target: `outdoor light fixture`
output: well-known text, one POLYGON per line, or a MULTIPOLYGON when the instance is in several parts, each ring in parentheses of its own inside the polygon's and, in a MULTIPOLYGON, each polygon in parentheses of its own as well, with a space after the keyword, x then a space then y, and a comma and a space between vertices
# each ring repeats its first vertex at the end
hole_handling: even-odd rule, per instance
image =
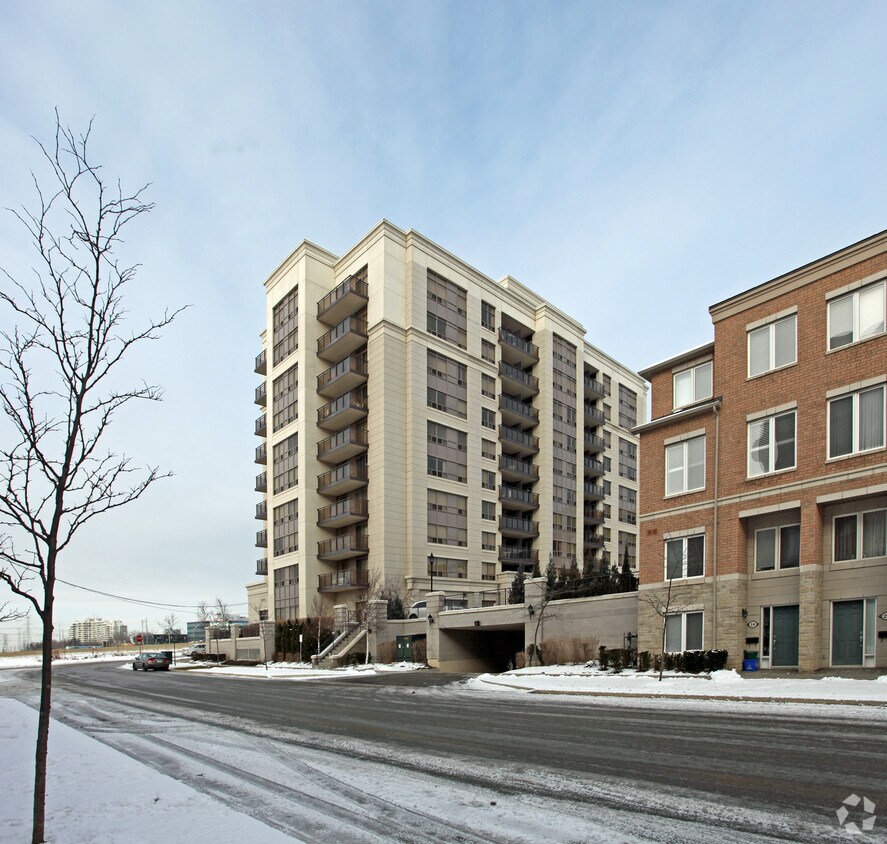
POLYGON ((474 622, 474 626, 479 627, 480 625, 480 620, 475 620, 474 622))
POLYGON ((434 622, 434 620, 433 615, 429 614, 427 616, 427 620, 429 624, 433 624, 434 622))
POLYGON ((429 591, 433 591, 434 566, 435 562, 435 557, 433 553, 429 553, 427 560, 428 560, 428 568, 430 579, 430 587, 429 591))
POLYGON ((529 606, 528 604, 527 610, 528 614, 532 617, 535 613, 535 609, 531 603, 529 606))

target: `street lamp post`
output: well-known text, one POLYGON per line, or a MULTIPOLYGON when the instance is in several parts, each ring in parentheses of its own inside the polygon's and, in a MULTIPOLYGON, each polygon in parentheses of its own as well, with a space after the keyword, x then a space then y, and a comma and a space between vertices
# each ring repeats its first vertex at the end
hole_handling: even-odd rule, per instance
POLYGON ((428 567, 430 579, 430 587, 429 591, 433 591, 434 566, 435 562, 435 557, 433 553, 429 553, 428 558, 428 567))

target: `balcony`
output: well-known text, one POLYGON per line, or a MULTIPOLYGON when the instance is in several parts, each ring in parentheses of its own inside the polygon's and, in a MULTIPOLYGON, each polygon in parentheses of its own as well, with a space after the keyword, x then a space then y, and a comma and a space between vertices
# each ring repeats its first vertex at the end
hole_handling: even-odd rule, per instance
POLYGON ((260 446, 256 447, 255 452, 255 463, 265 465, 267 461, 267 445, 264 441, 260 446))
POLYGON ((265 437, 267 432, 267 425, 266 416, 264 413, 258 417, 255 422, 255 434, 261 437, 265 437))
POLYGON ((502 327, 499 332, 499 338, 502 351, 502 357, 521 366, 531 366, 539 362, 539 351, 538 346, 510 331, 502 327))
POLYGON ((499 561, 505 563, 516 563, 524 565, 535 565, 538 561, 538 550, 534 549, 517 546, 499 546, 498 557, 499 561))
POLYGON ((317 459, 324 463, 335 465, 367 451, 368 447, 368 436, 366 430, 357 426, 350 426, 322 440, 317 443, 317 459))
POLYGON ((365 318, 356 316, 348 316, 317 340, 317 356, 332 363, 340 361, 366 344, 367 340, 367 324, 365 318))
POLYGON ((583 381, 585 396, 589 398, 604 398, 606 395, 606 391, 603 383, 587 375, 583 377, 583 381))
POLYGON ((267 501, 262 501, 256 504, 255 513, 255 518, 259 520, 267 520, 267 501))
POLYGON ((255 543, 256 547, 267 548, 268 540, 268 532, 266 528, 256 532, 256 541, 255 543))
POLYGON ((347 570, 323 574, 318 575, 318 591, 324 592, 341 591, 366 587, 368 583, 367 571, 347 570))
POLYGON ((586 432, 583 437, 584 451, 591 453, 597 453, 603 451, 607 445, 603 438, 586 432))
POLYGON ((333 561, 347 559, 366 554, 368 550, 368 541, 366 535, 361 531, 354 530, 317 543, 317 557, 321 560, 333 561))
POLYGON ((500 485, 498 499, 510 510, 524 510, 531 511, 539 508, 539 494, 534 492, 506 485, 500 485))
POLYGON ((583 461, 584 474, 587 476, 600 476, 605 474, 605 465, 602 461, 587 457, 585 457, 583 461))
POLYGON ((266 353, 264 349, 255 357, 255 363, 254 370, 256 374, 265 375, 267 370, 266 363, 266 353))
POLYGON ((510 396, 502 394, 499 399, 499 406, 503 423, 510 425, 527 425, 534 426, 538 424, 539 418, 539 411, 532 406, 510 396))
POLYGON ((595 550, 603 548, 605 544, 604 536, 595 534, 594 535, 586 536, 584 542, 584 547, 587 549, 595 550))
POLYGON ((594 507, 585 507, 583 513, 583 520, 586 525, 594 525, 601 524, 605 521, 603 511, 594 507))
POLYGON ((509 363, 502 361, 499 365, 499 375, 502 382, 502 389, 509 394, 516 396, 522 399, 531 398, 539 393, 539 378, 509 363))
POLYGON ((328 398, 334 398, 349 390, 359 387, 366 383, 368 376, 366 354, 353 354, 334 365, 317 376, 317 393, 328 398))
POLYGON ((261 576, 267 576, 268 572, 267 558, 261 558, 256 561, 256 575, 261 576))
POLYGON ((539 534, 539 522, 510 516, 499 516, 499 530, 502 536, 521 538, 536 538, 539 534))
POLYGON ((266 383, 263 381, 259 386, 255 388, 255 396, 254 400, 256 404, 265 407, 266 405, 267 392, 266 383))
POLYGON ((512 450, 516 450, 521 456, 532 455, 539 453, 539 438, 514 428, 501 425, 499 427, 499 438, 500 442, 507 443, 512 450))
POLYGON ((368 474, 366 465, 357 461, 351 461, 318 476, 317 481, 317 493, 329 496, 337 496, 346 494, 352 491, 366 486, 368 482, 368 474))
POLYGON ((586 500, 601 500, 605 498, 605 490, 603 486, 591 483, 584 483, 584 493, 586 500))
POLYGON ((261 472, 256 476, 255 485, 255 491, 261 493, 267 492, 267 472, 261 472))
POLYGON ((367 281, 353 276, 348 276, 317 303, 317 319, 328 325, 336 325, 346 317, 360 311, 368 302, 368 286, 367 281))
POLYGON ((514 480, 522 482, 534 482, 538 480, 539 474, 539 468, 530 462, 505 455, 499 457, 499 469, 504 480, 514 480))
POLYGON ((335 529, 366 521, 368 517, 368 500, 364 497, 354 496, 317 509, 317 525, 324 528, 335 529))
POLYGON ((366 392, 362 389, 349 391, 318 409, 317 414, 317 426, 325 430, 338 431, 366 417, 368 412, 366 392))
POLYGON ((602 424, 606 421, 606 417, 603 411, 596 408, 589 402, 584 402, 584 415, 586 424, 593 425, 597 425, 602 424))

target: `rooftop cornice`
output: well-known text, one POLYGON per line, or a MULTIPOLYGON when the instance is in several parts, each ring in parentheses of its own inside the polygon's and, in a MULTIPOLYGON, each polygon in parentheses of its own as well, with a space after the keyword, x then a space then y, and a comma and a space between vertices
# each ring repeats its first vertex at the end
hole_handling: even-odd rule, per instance
POLYGON ((682 421, 717 409, 721 406, 722 399, 720 396, 672 413, 666 416, 657 418, 631 429, 632 433, 637 435, 678 421, 682 421))

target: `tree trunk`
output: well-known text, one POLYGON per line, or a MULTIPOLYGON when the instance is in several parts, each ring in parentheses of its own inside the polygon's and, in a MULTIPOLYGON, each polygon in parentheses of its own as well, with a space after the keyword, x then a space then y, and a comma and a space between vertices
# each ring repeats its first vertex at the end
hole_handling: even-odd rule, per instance
POLYGON ((46 777, 51 706, 52 676, 52 656, 54 583, 48 579, 46 583, 44 605, 41 617, 43 623, 42 644, 41 690, 35 760, 35 772, 33 810, 32 844, 42 844, 45 840, 46 777))

